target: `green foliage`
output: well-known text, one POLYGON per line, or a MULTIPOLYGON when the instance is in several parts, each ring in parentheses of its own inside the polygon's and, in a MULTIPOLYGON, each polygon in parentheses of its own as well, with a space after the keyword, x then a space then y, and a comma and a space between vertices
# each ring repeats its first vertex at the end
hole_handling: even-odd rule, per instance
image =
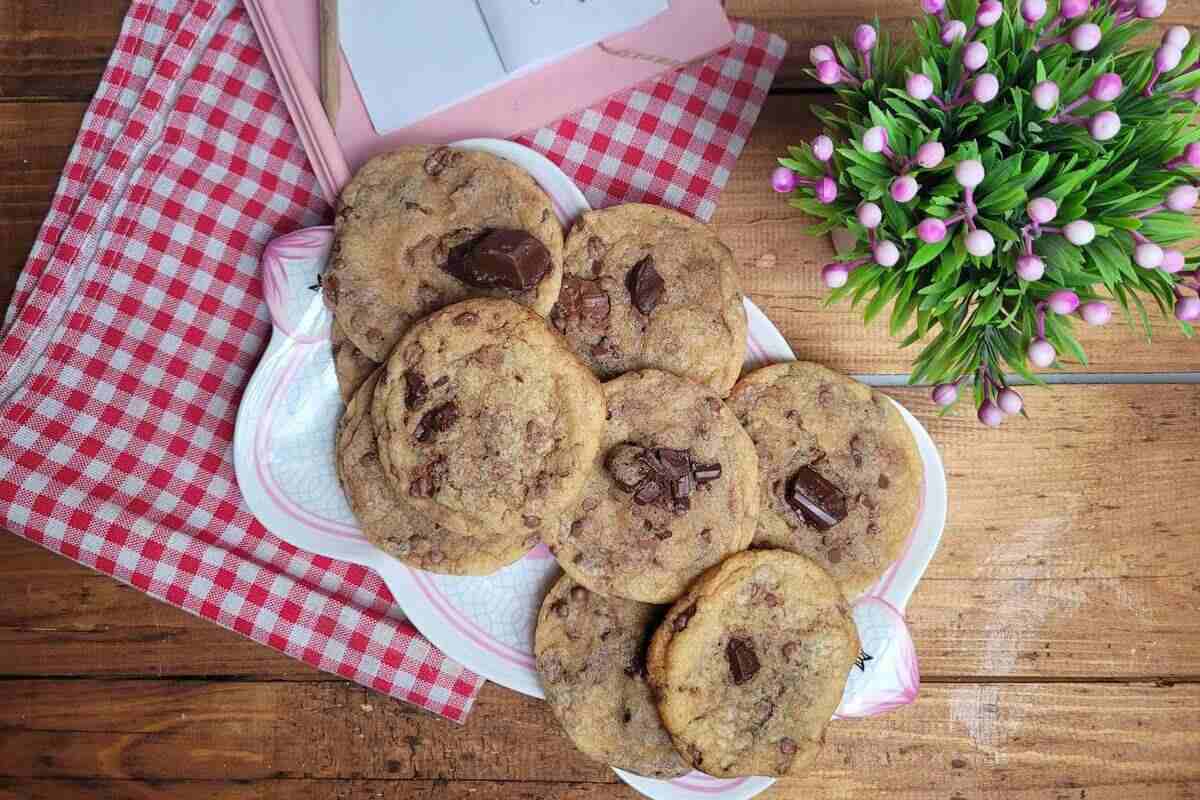
MULTIPOLYGON (((829 302, 851 299, 870 321, 890 307, 889 328, 905 347, 928 340, 913 362, 912 383, 944 383, 976 375, 977 403, 994 391, 979 373, 998 377, 1013 371, 1034 382, 1024 354, 1038 330, 1038 304, 1057 289, 1071 289, 1083 300, 1107 299, 1123 309, 1128 320, 1149 332, 1146 305, 1171 313, 1180 276, 1134 265, 1135 235, 1182 249, 1200 235, 1194 216, 1155 210, 1171 188, 1196 178, 1163 165, 1200 137, 1193 120, 1197 106, 1181 94, 1200 87, 1200 69, 1188 70, 1200 58, 1200 36, 1189 43, 1179 68, 1161 77, 1149 97, 1143 93, 1153 74, 1153 50, 1127 50, 1130 41, 1150 30, 1150 22, 1121 19, 1115 3, 1103 2, 1083 18, 1049 32, 1058 4, 1032 29, 1020 17, 1018 0, 1006 0, 1000 23, 973 33, 991 54, 984 70, 999 78, 1001 94, 989 104, 970 102, 951 108, 909 97, 904 81, 917 71, 931 78, 936 97, 949 104, 965 76, 961 58, 964 42, 943 46, 938 21, 929 15, 915 21, 916 46, 896 47, 884 33, 871 56, 873 77, 863 80, 863 58, 838 42, 839 61, 855 79, 835 86, 836 103, 813 109, 837 144, 830 166, 815 160, 809 147, 795 147, 779 162, 804 177, 819 178, 830 168, 840 188, 837 200, 825 206, 802 184, 790 203, 815 219, 814 234, 845 227, 858 236, 857 246, 843 257, 868 262, 852 271, 846 285, 831 292, 829 302), (943 241, 929 245, 916 236, 916 225, 927 216, 947 220, 959 214, 964 192, 953 176, 954 164, 969 157, 983 162, 987 178, 974 192, 978 225, 994 236, 995 251, 982 259, 966 253, 964 224, 957 224, 943 241), (1069 112, 1082 120, 1104 110, 1116 111, 1122 123, 1119 133, 1106 143, 1094 140, 1084 125, 1058 119, 1033 103, 1033 88, 1039 81, 1052 80, 1061 88, 1059 111, 1087 93, 1098 75, 1119 73, 1125 89, 1113 103, 1087 99, 1069 112), (1084 218, 1096 225, 1097 237, 1081 248, 1057 234, 1042 232, 1033 247, 1047 265, 1042 279, 1027 283, 1015 274, 1015 261, 1023 252, 1022 231, 1030 225, 1026 202, 1041 195, 1056 201, 1059 212, 1051 227, 1084 218), (887 191, 900 167, 889 158, 863 150, 862 133, 875 125, 884 127, 897 163, 913 158, 922 142, 941 141, 948 157, 935 169, 912 169, 922 188, 915 200, 901 205, 887 191), (870 263, 869 232, 858 223, 855 210, 864 201, 876 202, 885 213, 876 234, 900 247, 901 261, 890 269, 870 263), (1089 53, 1076 53, 1068 43, 1036 46, 1088 21, 1102 27, 1102 44, 1089 53)), ((1047 315, 1044 333, 1063 361, 1087 362, 1070 316, 1047 315)), ((978 0, 949 0, 947 12, 972 27, 978 0)), ((1186 254, 1189 272, 1196 269, 1200 248, 1186 254)))

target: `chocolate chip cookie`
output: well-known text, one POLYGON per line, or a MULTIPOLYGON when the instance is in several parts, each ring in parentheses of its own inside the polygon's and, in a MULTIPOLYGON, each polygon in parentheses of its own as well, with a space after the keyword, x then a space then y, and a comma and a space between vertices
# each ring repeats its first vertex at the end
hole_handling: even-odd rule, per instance
POLYGON ((834 580, 811 560, 779 549, 739 553, 704 573, 672 607, 653 637, 647 656, 648 674, 662 718, 678 749, 695 768, 717 777, 757 775, 780 776, 799 773, 814 761, 824 741, 825 728, 839 704, 849 672, 860 649, 846 600, 834 580))
POLYGON ((669 602, 680 595, 695 576, 732 553, 745 549, 751 541, 759 505, 758 466, 753 444, 730 410, 710 388, 659 370, 645 370, 621 376, 603 385, 610 415, 602 441, 577 502, 553 524, 542 529, 542 536, 561 565, 575 579, 593 591, 651 603, 669 602))
POLYGON ((724 397, 742 369, 746 343, 747 321, 731 253, 710 228, 677 212, 655 206, 630 204, 583 214, 571 230, 566 243, 562 289, 550 317, 576 351, 603 380, 646 367, 666 370, 705 384, 724 397))
POLYGON ((541 606, 535 640, 536 664, 548 702, 571 740, 586 755, 603 763, 649 777, 670 778, 690 772, 662 724, 646 680, 645 649, 665 608, 592 593, 565 575, 552 588, 541 606))
POLYGON ((383 466, 411 506, 443 526, 464 536, 519 536, 534 533, 576 499, 598 450, 605 419, 605 398, 599 382, 535 313, 510 300, 475 299, 449 306, 414 325, 397 345, 374 397, 372 411, 383 466))
POLYGON ((359 388, 381 365, 366 356, 348 339, 335 319, 331 326, 331 347, 335 373, 343 401, 349 403, 359 388))
POLYGON ((735 387, 729 402, 758 449, 763 502, 753 546, 782 548, 809 556, 831 572, 851 599, 866 591, 899 556, 919 514, 923 469, 915 439, 892 402, 884 395, 815 363, 794 362, 762 368, 746 376, 735 387))
POLYGON ((546 316, 559 293, 564 236, 550 199, 528 174, 506 160, 487 153, 440 148, 407 147, 372 159, 358 171, 339 197, 330 263, 323 280, 324 299, 348 337, 365 356, 378 363, 386 360, 396 342, 415 321, 440 308, 471 297, 496 296, 512 299, 546 316))
POLYGON ((410 505, 384 472, 379 455, 371 409, 374 392, 383 372, 382 367, 367 378, 350 402, 338 426, 335 460, 339 479, 348 502, 364 533, 373 544, 408 565, 432 572, 457 575, 487 575, 519 559, 537 542, 536 534, 528 532, 504 535, 480 530, 478 536, 464 536, 450 531, 427 519, 410 505))

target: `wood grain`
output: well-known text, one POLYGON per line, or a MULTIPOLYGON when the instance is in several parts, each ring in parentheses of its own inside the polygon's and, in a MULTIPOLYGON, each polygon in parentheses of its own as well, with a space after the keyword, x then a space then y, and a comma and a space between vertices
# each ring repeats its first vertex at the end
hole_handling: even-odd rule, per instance
MULTIPOLYGON (((810 0, 800 3, 792 0, 727 0, 729 15, 747 20, 760 28, 782 36, 789 43, 789 50, 775 83, 775 89, 810 88, 818 85, 803 72, 809 67, 808 52, 814 45, 831 42, 835 36, 846 42, 857 25, 879 19, 882 29, 899 38, 911 39, 911 21, 922 13, 918 0, 890 2, 883 0, 810 0)), ((1200 16, 1200 0, 1172 0, 1166 12, 1158 21, 1156 33, 1146 38, 1145 45, 1156 43, 1163 29, 1172 25, 1195 25, 1200 16)))
MULTIPOLYGON (((1200 679, 1195 647, 1200 638, 1200 537, 1195 536, 1200 496, 1172 485, 1171 476, 1195 475, 1200 466, 1200 385, 1096 386, 1025 391, 1030 420, 1013 419, 994 432, 963 416, 938 417, 922 390, 891 391, 926 424, 943 453, 950 487, 950 518, 940 549, 910 605, 909 617, 926 680, 1057 679, 1087 678, 1169 680, 1200 679)), ((316 674, 305 666, 12 537, 0 538, 0 675, 166 675, 306 678, 316 674)))
POLYGON ((98 2, 94 0, 0 0, 0 100, 88 99, 94 91, 117 36, 129 2, 125 0, 98 2))
MULTIPOLYGON (((0 727, 5 733, 0 775, 10 780, 189 781, 311 781, 314 787, 334 781, 371 781, 401 797, 412 797, 431 780, 452 797, 464 796, 481 782, 504 782, 503 797, 522 797, 520 791, 549 790, 534 797, 635 797, 628 789, 613 787, 613 773, 577 754, 544 704, 494 686, 484 689, 466 726, 439 721, 352 684, 336 682, 199 684, 187 681, 42 681, 12 681, 5 689, 11 701, 0 709, 0 727)), ((762 797, 867 797, 898 794, 904 797, 1089 797, 1097 790, 1140 787, 1143 796, 1185 796, 1200 783, 1200 726, 1200 685, 1068 684, 925 686, 918 704, 879 718, 830 724, 826 747, 810 775, 783 781, 762 797)))

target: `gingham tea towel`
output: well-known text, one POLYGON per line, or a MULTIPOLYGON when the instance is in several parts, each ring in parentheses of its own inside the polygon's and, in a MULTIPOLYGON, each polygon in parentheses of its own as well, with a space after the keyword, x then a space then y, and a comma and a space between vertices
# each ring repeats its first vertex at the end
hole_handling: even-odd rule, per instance
MULTIPOLYGON (((166 601, 320 668, 457 720, 465 719, 482 680, 438 652, 406 621, 377 575, 363 568, 300 551, 273 537, 248 513, 235 484, 231 453, 237 402, 270 333, 257 260, 270 239, 329 216, 244 10, 235 0, 134 0, 5 318, 0 340, 0 526, 166 601)), ((597 206, 628 200, 664 203, 707 218, 756 117, 784 51, 783 41, 739 24, 735 46, 707 62, 639 87, 521 139, 559 163, 597 206)))

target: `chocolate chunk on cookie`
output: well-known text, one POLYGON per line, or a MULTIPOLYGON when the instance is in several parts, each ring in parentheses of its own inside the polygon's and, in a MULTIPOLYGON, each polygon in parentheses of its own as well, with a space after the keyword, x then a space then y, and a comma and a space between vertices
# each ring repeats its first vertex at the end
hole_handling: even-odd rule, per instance
POLYGON ((592 593, 568 576, 562 576, 547 595, 540 610, 534 648, 537 666, 548 704, 577 748, 594 760, 649 777, 670 779, 690 771, 663 726, 646 680, 645 649, 665 608, 592 593))
POLYGON ((335 238, 324 283, 324 299, 345 333, 368 359, 382 363, 408 327, 431 312, 468 298, 486 296, 510 298, 546 317, 559 294, 564 234, 549 197, 528 174, 504 159, 487 153, 445 148, 407 147, 370 159, 341 193, 335 220, 335 238))
POLYGON ((542 521, 553 519, 575 501, 598 452, 605 416, 605 399, 599 382, 535 313, 509 300, 475 299, 446 308, 415 324, 398 344, 386 366, 386 376, 376 392, 372 410, 382 465, 411 506, 442 526, 463 536, 535 536, 542 521))
POLYGON ((577 501, 553 523, 542 527, 542 536, 566 572, 593 591, 651 603, 669 602, 679 595, 696 575, 731 554, 746 548, 752 538, 759 502, 759 485, 753 444, 729 409, 709 388, 666 372, 645 369, 622 376, 603 385, 609 414, 602 442, 577 501))
MULTIPOLYGON (((412 507, 401 490, 385 474, 378 451, 378 442, 371 414, 371 405, 377 385, 383 373, 382 368, 367 378, 351 400, 338 426, 335 455, 337 473, 347 500, 366 537, 379 548, 410 566, 438 573, 457 575, 487 575, 521 558, 535 542, 536 536, 479 531, 477 536, 463 536, 439 526, 412 507)), ((435 478, 430 475, 425 479, 431 487, 435 478)))
POLYGON ((782 548, 811 557, 833 574, 851 599, 866 591, 900 555, 919 514, 923 468, 914 438, 891 400, 859 383, 813 363, 795 362, 765 367, 746 376, 734 388, 729 403, 755 444, 760 464, 762 507, 753 546, 782 548))
POLYGON ((566 240, 563 288, 550 317, 575 350, 603 380, 645 367, 664 370, 704 383, 720 395, 725 396, 741 371, 745 349, 747 323, 732 254, 709 227, 670 209, 646 205, 628 204, 581 215, 566 240))
POLYGON ((809 559, 779 549, 738 553, 702 574, 670 610, 654 636, 647 654, 648 678, 655 692, 661 717, 679 752, 697 769, 718 777, 797 774, 812 763, 823 744, 825 728, 840 702, 848 674, 860 649, 846 599, 830 575, 809 559))

